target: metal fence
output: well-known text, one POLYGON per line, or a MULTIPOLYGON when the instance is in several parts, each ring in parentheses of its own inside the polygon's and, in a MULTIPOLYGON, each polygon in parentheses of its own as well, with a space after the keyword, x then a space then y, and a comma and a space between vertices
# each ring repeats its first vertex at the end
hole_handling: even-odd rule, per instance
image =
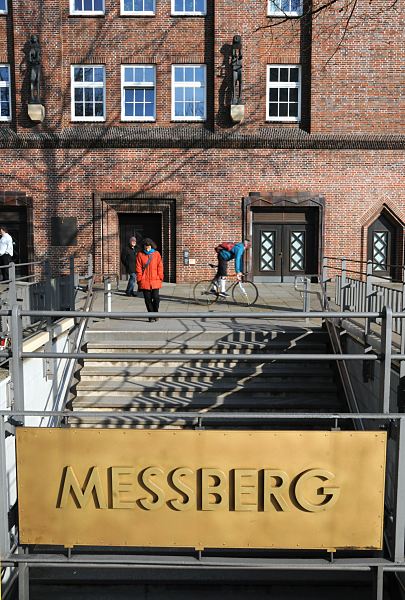
MULTIPOLYGON (((344 362, 349 361, 380 362, 379 412, 374 414, 330 413, 241 413, 202 413, 195 410, 175 414, 192 426, 200 427, 218 419, 228 423, 258 421, 262 424, 279 420, 334 420, 336 425, 348 421, 368 421, 370 429, 396 425, 397 431, 395 446, 395 478, 388 483, 394 486, 394 505, 391 509, 392 517, 386 527, 390 533, 389 558, 345 558, 334 559, 330 556, 323 559, 278 558, 261 560, 256 558, 238 560, 198 556, 174 559, 168 556, 150 557, 149 566, 160 568, 198 568, 257 569, 332 571, 352 570, 372 572, 375 578, 375 598, 381 600, 383 596, 383 574, 388 571, 405 572, 404 552, 405 506, 402 500, 405 495, 405 415, 390 412, 391 369, 394 361, 401 364, 405 361, 405 351, 395 352, 392 346, 393 327, 396 320, 403 321, 405 313, 386 306, 380 311, 321 311, 317 312, 265 311, 251 312, 247 317, 264 322, 282 320, 324 319, 341 322, 346 319, 363 319, 368 323, 377 319, 381 321, 382 343, 381 352, 369 351, 359 354, 349 354, 341 352, 330 354, 245 354, 239 360, 268 362, 281 361, 306 361, 310 360, 344 362)), ((158 316, 162 319, 216 319, 221 321, 246 318, 247 313, 195 312, 128 313, 38 310, 25 310, 16 303, 11 309, 0 311, 0 316, 10 318, 12 347, 9 351, 13 386, 12 408, 0 412, 0 465, 1 489, 5 487, 5 435, 14 435, 16 426, 22 426, 27 416, 55 416, 60 420, 71 415, 71 411, 25 411, 24 360, 31 359, 111 360, 111 353, 86 353, 78 350, 65 353, 47 352, 25 352, 22 343, 23 321, 25 317, 39 319, 71 317, 80 322, 89 319, 141 319, 158 316)), ((17 554, 10 541, 8 503, 0 502, 0 552, 3 566, 19 566, 20 600, 27 600, 29 596, 28 584, 29 570, 33 566, 72 567, 91 568, 104 566, 117 567, 116 555, 79 555, 27 554, 21 549, 17 554)), ((225 354, 143 353, 114 353, 114 359, 133 361, 196 361, 227 360, 225 354)), ((160 419, 173 418, 172 412, 123 412, 101 411, 97 413, 81 411, 79 415, 102 419, 120 416, 126 419, 149 418, 154 415, 160 419)), ((145 558, 135 555, 120 555, 119 567, 126 569, 145 568, 145 558)), ((238 360, 237 355, 231 354, 229 360, 238 360)))

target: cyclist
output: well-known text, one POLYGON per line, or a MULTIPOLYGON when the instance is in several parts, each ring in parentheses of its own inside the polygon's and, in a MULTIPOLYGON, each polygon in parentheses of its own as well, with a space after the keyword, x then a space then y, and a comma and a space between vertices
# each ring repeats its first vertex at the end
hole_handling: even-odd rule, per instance
POLYGON ((215 247, 215 251, 217 252, 218 262, 217 272, 214 279, 214 283, 211 292, 224 297, 230 296, 225 290, 226 285, 227 267, 228 262, 235 259, 235 270, 238 281, 242 281, 243 256, 246 249, 251 246, 250 240, 246 239, 238 243, 224 242, 215 247))

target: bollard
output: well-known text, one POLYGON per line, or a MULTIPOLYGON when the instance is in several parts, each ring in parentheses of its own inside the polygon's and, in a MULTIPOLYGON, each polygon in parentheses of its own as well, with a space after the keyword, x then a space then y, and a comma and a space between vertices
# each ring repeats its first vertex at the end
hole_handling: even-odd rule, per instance
POLYGON ((111 281, 109 277, 104 278, 104 312, 108 312, 108 313, 112 312, 112 296, 111 285, 111 281))

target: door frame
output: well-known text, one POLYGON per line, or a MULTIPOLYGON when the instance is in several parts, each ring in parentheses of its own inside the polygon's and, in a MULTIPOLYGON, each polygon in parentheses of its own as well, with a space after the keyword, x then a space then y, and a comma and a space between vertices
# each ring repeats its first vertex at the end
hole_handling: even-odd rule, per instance
POLYGON ((162 241, 163 257, 166 261, 166 269, 165 280, 172 283, 176 283, 177 258, 176 254, 178 245, 177 234, 177 224, 176 215, 183 205, 183 198, 178 194, 169 195, 160 193, 127 193, 93 193, 93 207, 94 263, 97 276, 109 273, 116 274, 120 273, 119 265, 120 257, 119 222, 118 213, 160 213, 162 217, 162 241))
MULTIPOLYGON (((287 193, 283 192, 271 192, 267 193, 253 192, 249 192, 249 195, 242 198, 242 232, 243 238, 252 239, 253 233, 253 208, 279 208, 281 212, 285 208, 302 208, 311 207, 317 209, 318 221, 318 228, 317 232, 318 242, 318 254, 316 262, 316 273, 311 273, 311 275, 316 276, 320 274, 322 257, 324 252, 324 218, 325 200, 323 196, 306 192, 287 193)), ((253 280, 253 254, 251 248, 245 255, 245 270, 248 274, 249 278, 253 280)))

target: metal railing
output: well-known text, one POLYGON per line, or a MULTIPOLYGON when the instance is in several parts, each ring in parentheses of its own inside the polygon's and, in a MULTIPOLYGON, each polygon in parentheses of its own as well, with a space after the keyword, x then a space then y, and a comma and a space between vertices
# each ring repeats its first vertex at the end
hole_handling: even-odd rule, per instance
MULTIPOLYGON (((334 354, 288 354, 284 353, 235 355, 235 354, 138 352, 114 353, 114 359, 132 361, 184 361, 241 360, 245 362, 306 361, 333 361, 344 364, 348 361, 379 362, 381 371, 379 394, 380 413, 294 413, 230 412, 214 413, 194 411, 175 412, 176 418, 196 427, 216 421, 227 423, 258 421, 262 423, 281 420, 310 421, 315 419, 334 423, 336 428, 340 422, 369 422, 371 428, 397 423, 398 437, 395 500, 392 522, 388 525, 392 530, 391 558, 319 559, 267 559, 262 562, 258 558, 242 559, 237 563, 231 558, 228 564, 214 558, 203 559, 200 554, 195 565, 190 557, 189 568, 202 568, 206 566, 247 569, 344 570, 371 571, 376 579, 376 599, 382 600, 382 574, 388 571, 405 572, 404 552, 405 506, 402 500, 405 495, 405 416, 390 410, 391 367, 394 361, 403 364, 405 360, 405 351, 393 352, 392 335, 394 319, 402 321, 405 317, 405 312, 395 312, 388 306, 379 311, 333 311, 329 310, 300 312, 286 311, 266 311, 250 312, 248 318, 262 321, 316 319, 337 322, 347 319, 381 320, 382 342, 381 352, 370 351, 359 354, 343 353, 341 346, 334 346, 334 354)), ((12 434, 16 423, 21 426, 29 416, 53 416, 58 423, 74 414, 70 411, 25 411, 24 364, 26 359, 111 360, 111 352, 81 352, 79 342, 72 352, 25 352, 22 343, 22 321, 24 317, 55 318, 71 317, 83 324, 89 319, 142 319, 159 315, 160 319, 209 320, 246 319, 246 312, 198 312, 122 313, 106 311, 73 311, 25 310, 16 304, 10 309, 0 311, 0 315, 11 319, 12 350, 7 352, 11 358, 14 387, 11 409, 0 411, 0 477, 4 477, 5 459, 3 446, 6 429, 12 434)), ((11 552, 7 526, 6 503, 2 509, 0 501, 0 551, 3 565, 20 567, 20 587, 23 592, 21 598, 28 599, 27 579, 30 566, 54 566, 60 568, 79 565, 85 569, 104 565, 117 566, 112 556, 81 555, 80 557, 47 555, 16 554, 11 552)), ((123 418, 130 420, 157 418, 171 420, 175 414, 171 411, 122 411, 106 411, 80 411, 80 417, 90 416, 94 419, 123 418)), ((150 563, 160 568, 183 568, 187 562, 183 557, 177 562, 161 556, 150 563)), ((120 556, 120 568, 143 568, 145 561, 135 556, 120 556)), ((324 293, 322 301, 327 309, 327 297, 324 293)))

